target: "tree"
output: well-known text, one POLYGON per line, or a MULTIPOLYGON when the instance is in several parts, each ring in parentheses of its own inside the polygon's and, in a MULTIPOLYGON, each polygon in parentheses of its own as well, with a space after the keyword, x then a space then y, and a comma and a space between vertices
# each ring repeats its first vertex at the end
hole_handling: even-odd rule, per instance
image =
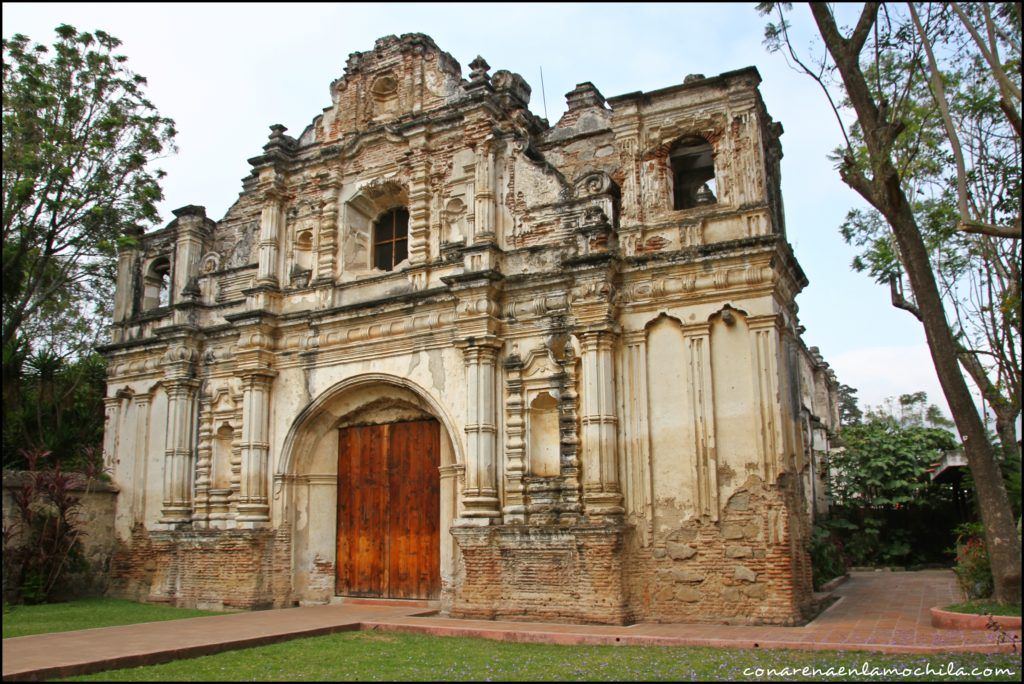
POLYGON ((147 80, 127 69, 125 57, 114 53, 121 42, 103 31, 79 32, 72 26, 60 25, 52 48, 33 43, 21 33, 3 41, 2 301, 3 405, 5 418, 19 407, 23 366, 28 358, 71 361, 87 354, 109 322, 117 248, 126 242, 125 228, 159 218, 154 204, 162 198, 158 180, 163 172, 150 170, 150 162, 173 146, 174 122, 160 115, 142 92, 147 80))
POLYGON ((19 369, 6 366, 26 357, 29 347, 37 348, 39 331, 65 335, 76 326, 94 330, 86 303, 98 304, 101 315, 109 300, 117 246, 124 241, 124 228, 159 218, 154 204, 162 198, 158 180, 164 174, 149 169, 150 162, 171 146, 175 132, 172 120, 160 116, 142 90, 147 80, 127 69, 125 57, 114 53, 121 41, 101 31, 79 33, 73 26, 60 25, 52 50, 18 33, 3 42, 3 175, 2 340, 5 363, 5 382, 19 369))
POLYGON ((919 413, 907 410, 909 406, 927 406, 924 392, 901 397, 899 415, 888 413, 883 409, 869 412, 862 423, 842 427, 839 436, 843 447, 829 457, 829 491, 832 502, 831 526, 844 532, 846 553, 858 564, 899 563, 909 560, 932 561, 937 560, 922 553, 930 547, 928 543, 913 543, 930 527, 938 552, 950 545, 936 534, 936 521, 951 510, 949 493, 930 481, 929 469, 944 453, 956 447, 955 439, 947 429, 928 424, 926 410, 919 413), (910 558, 916 547, 920 557, 910 558))
POLYGON ((858 390, 848 385, 840 384, 838 389, 839 407, 839 418, 840 426, 856 425, 860 423, 864 415, 858 405, 857 394, 858 390))
MULTIPOLYGON (((901 268, 901 280, 890 279, 894 304, 913 313, 922 323, 938 378, 953 416, 975 484, 991 560, 997 600, 1019 602, 1021 575, 1020 544, 996 455, 959 366, 962 347, 949 324, 930 253, 911 198, 921 159, 915 152, 928 142, 953 150, 949 138, 933 143, 934 133, 917 113, 921 100, 912 96, 929 80, 928 54, 914 21, 914 7, 905 15, 882 3, 865 3, 853 29, 841 29, 829 5, 812 3, 809 7, 826 50, 812 68, 798 57, 790 42, 782 4, 762 3, 761 12, 777 12, 779 22, 765 29, 770 48, 782 49, 822 85, 843 128, 846 144, 837 157, 840 178, 876 209, 891 237, 890 247, 901 268), (840 110, 852 111, 857 120, 848 135, 840 110), (843 95, 838 105, 828 86, 840 86, 843 95)), ((986 24, 988 56, 993 56, 997 44, 1020 55, 1019 24, 1002 23, 1006 38, 1002 38, 994 20, 986 24)), ((984 226, 977 216, 964 212, 958 198, 956 226, 960 232, 978 231, 991 236, 1013 235, 1013 226, 984 226)), ((955 50, 952 40, 971 28, 959 13, 960 28, 950 20, 933 24, 928 39, 955 50)), ((1019 69, 1003 63, 990 67, 989 78, 996 80, 1001 94, 1008 74, 1014 74, 1019 84, 1019 69)), ((1010 126, 1020 104, 1018 85, 1016 104, 1011 88, 1000 102, 1010 126)), ((1020 234, 1019 193, 1016 202, 1016 237, 1020 234)), ((1015 133, 1019 150, 1019 125, 1015 133)))

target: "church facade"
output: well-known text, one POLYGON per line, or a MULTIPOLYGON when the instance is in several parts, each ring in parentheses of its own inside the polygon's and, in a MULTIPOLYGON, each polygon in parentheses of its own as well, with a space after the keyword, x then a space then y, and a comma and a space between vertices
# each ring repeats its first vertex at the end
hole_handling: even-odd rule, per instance
POLYGON ((813 606, 808 543, 811 516, 824 505, 819 466, 836 422, 835 378, 819 354, 802 343, 794 298, 807 282, 786 240, 779 177, 781 127, 765 111, 754 67, 606 99, 588 82, 567 94, 568 111, 553 127, 528 110, 531 89, 522 77, 475 59, 464 79, 460 65, 424 34, 380 38, 372 51, 351 54, 343 76, 330 85, 331 104, 296 138, 274 125, 236 203, 216 222, 199 205, 180 208, 169 226, 136 237, 121 253, 109 363, 105 452, 119 490, 112 586, 121 595, 188 606, 253 608, 323 602, 346 596, 434 600, 450 616, 621 623, 639 620, 798 624, 813 606))

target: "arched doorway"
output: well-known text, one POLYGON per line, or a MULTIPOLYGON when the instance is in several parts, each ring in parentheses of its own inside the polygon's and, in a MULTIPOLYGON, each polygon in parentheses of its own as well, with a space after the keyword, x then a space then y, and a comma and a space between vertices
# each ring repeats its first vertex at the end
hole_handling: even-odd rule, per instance
MULTIPOLYGON (((451 599, 451 589, 458 580, 460 553, 448 531, 458 515, 458 490, 464 444, 451 437, 461 432, 446 405, 425 388, 403 377, 380 373, 367 373, 353 376, 327 386, 294 419, 285 439, 275 478, 275 510, 291 533, 291 586, 295 601, 321 603, 337 595, 387 596, 381 584, 368 583, 352 587, 351 579, 339 586, 339 576, 351 578, 351 569, 343 575, 342 566, 349 563, 350 553, 338 547, 345 534, 339 526, 339 509, 352 487, 339 480, 360 482, 368 478, 342 474, 353 467, 340 462, 343 431, 353 428, 374 426, 376 430, 402 423, 425 423, 439 435, 433 444, 440 449, 432 471, 439 494, 429 496, 438 502, 439 510, 425 518, 437 530, 434 545, 422 554, 415 548, 417 567, 433 554, 433 570, 426 583, 430 592, 423 592, 418 578, 416 592, 440 599, 442 607, 451 599)), ((368 542, 376 537, 391 545, 389 556, 399 552, 407 542, 400 516, 394 524, 381 521, 349 536, 368 542)), ((382 490, 373 495, 370 487, 360 484, 357 497, 382 497, 382 490)), ((394 498, 389 490, 387 511, 395 507, 389 501, 409 498, 400 488, 394 498)), ((393 574, 409 573, 410 569, 398 566, 393 574)), ((384 478, 380 470, 373 476, 379 483, 384 478)), ((392 568, 388 567, 388 588, 390 592, 392 568)), ((409 554, 399 554, 398 560, 409 561, 409 554)), ((414 435, 410 441, 417 444, 422 438, 414 435)), ((383 572, 384 559, 376 561, 383 572)), ((420 456, 408 456, 423 463, 420 456)))
POLYGON ((346 596, 416 599, 437 599, 440 595, 440 424, 434 418, 375 424, 355 425, 339 428, 336 594, 346 596))

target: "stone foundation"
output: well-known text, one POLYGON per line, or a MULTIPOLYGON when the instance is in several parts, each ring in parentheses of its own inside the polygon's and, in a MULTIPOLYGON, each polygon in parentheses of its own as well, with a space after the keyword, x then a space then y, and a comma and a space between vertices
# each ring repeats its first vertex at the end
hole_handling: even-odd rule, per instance
POLYGON ((509 526, 455 527, 452 532, 461 550, 464 564, 464 578, 461 586, 456 587, 451 616, 463 618, 624 624, 632 620, 627 604, 623 574, 623 546, 625 528, 616 525, 548 526, 509 526))
POLYGON ((292 605, 291 588, 290 527, 283 526, 275 530, 210 530, 148 531, 137 525, 128 544, 121 544, 112 561, 110 595, 134 600, 169 603, 178 607, 217 609, 230 608, 245 609, 278 608, 292 605))

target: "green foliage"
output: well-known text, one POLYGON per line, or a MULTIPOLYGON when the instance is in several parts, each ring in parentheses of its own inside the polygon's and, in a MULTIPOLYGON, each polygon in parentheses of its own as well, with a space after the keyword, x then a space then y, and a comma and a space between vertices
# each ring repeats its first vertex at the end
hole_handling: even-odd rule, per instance
POLYGON ((960 588, 966 600, 986 599, 992 596, 994 587, 990 561, 985 543, 983 526, 978 523, 965 523, 957 528, 956 553, 956 563, 954 570, 960 588))
MULTIPOLYGON (((897 402, 890 402, 890 412, 880 408, 869 411, 863 423, 844 426, 838 434, 844 448, 830 454, 828 487, 832 501, 830 518, 822 524, 837 539, 847 560, 854 565, 896 565, 939 561, 948 543, 935 533, 952 526, 954 515, 952 493, 947 486, 930 482, 929 469, 944 453, 957 447, 956 439, 947 430, 931 426, 929 418, 935 418, 924 392, 902 395, 897 402)), ((940 422, 949 422, 939 415, 940 422)))
POLYGON ((832 527, 828 519, 818 520, 813 528, 809 552, 812 563, 812 574, 814 590, 819 590, 822 585, 835 578, 846 574, 847 566, 842 542, 839 534, 832 527))
MULTIPOLYGON (((150 162, 171 147, 175 132, 172 120, 160 116, 143 91, 146 80, 128 69, 124 57, 114 53, 121 42, 103 31, 83 32, 62 24, 52 47, 32 43, 22 33, 3 40, 3 186, 2 340, 5 362, 47 348, 62 356, 75 356, 90 348, 107 322, 118 243, 126 228, 158 219, 155 203, 161 198, 159 170, 150 170, 150 162)), ((17 364, 4 368, 4 383, 21 371, 17 364)))
POLYGON ((9 520, 6 515, 3 531, 3 589, 5 601, 33 603, 42 603, 73 590, 65 585, 70 575, 87 569, 82 547, 81 496, 78 492, 103 471, 102 456, 98 450, 86 448, 81 455, 81 462, 86 464, 86 475, 63 471, 59 462, 50 462, 50 453, 39 450, 24 450, 22 456, 29 470, 22 474, 22 483, 11 495, 14 511, 9 520))
POLYGON ((857 394, 858 390, 850 386, 841 383, 838 389, 839 407, 839 418, 840 426, 854 425, 860 423, 864 415, 858 405, 857 394))
POLYGON ((51 460, 62 463, 65 469, 80 469, 83 465, 77 462, 83 447, 99 448, 103 437, 106 360, 98 354, 93 353, 70 362, 60 358, 47 349, 27 356, 22 362, 25 374, 12 380, 11 386, 3 388, 14 390, 6 400, 6 408, 2 430, 4 469, 19 469, 25 466, 21 449, 26 448, 52 452, 51 460))

